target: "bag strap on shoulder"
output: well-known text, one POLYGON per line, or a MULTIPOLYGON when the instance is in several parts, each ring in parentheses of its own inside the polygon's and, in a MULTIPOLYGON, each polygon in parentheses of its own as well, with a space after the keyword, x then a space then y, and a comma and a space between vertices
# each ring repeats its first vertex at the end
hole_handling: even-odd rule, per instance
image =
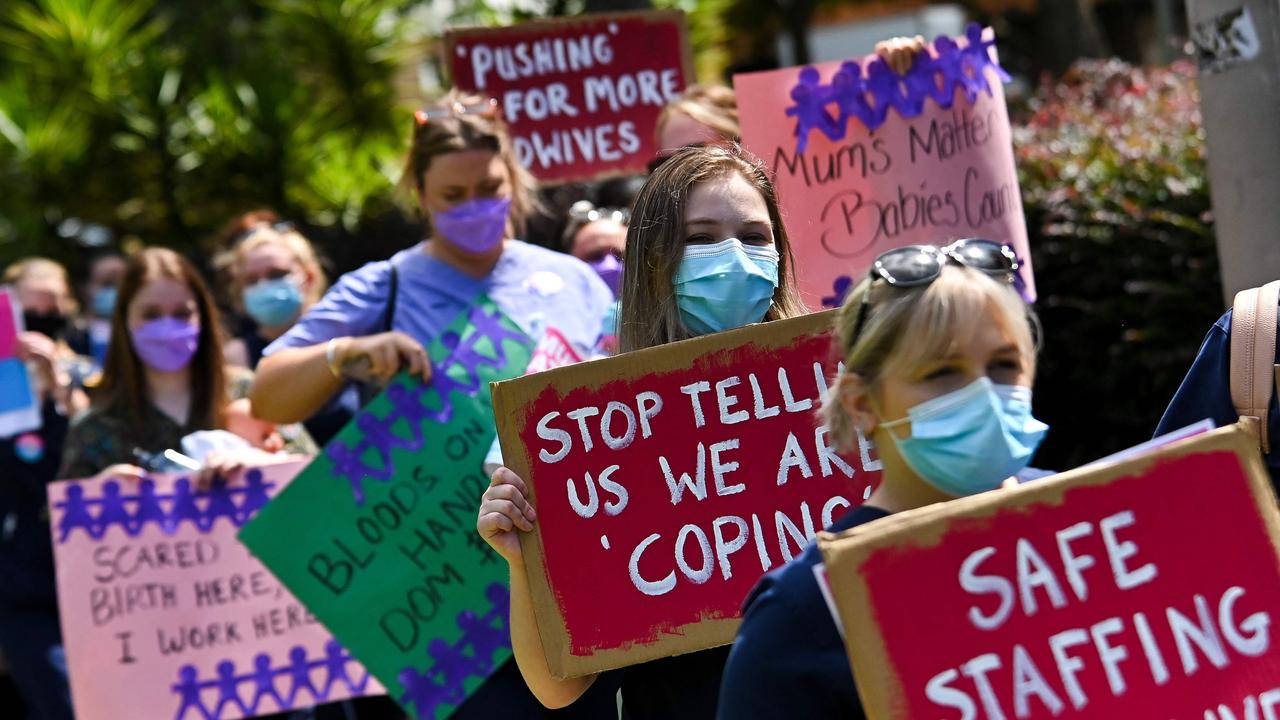
POLYGON ((1280 303, 1280 281, 1273 281, 1259 288, 1248 289, 1238 293, 1234 298, 1230 344, 1230 393, 1233 404, 1240 417, 1255 424, 1263 453, 1269 452, 1268 422, 1268 410, 1275 383, 1280 376, 1280 371, 1275 364, 1275 349, 1278 307, 1280 303))

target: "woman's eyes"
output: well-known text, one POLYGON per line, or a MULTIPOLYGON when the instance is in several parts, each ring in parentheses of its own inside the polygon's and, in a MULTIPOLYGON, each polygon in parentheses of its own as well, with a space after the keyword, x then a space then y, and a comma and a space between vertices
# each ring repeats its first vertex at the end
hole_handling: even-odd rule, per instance
POLYGON ((762 234, 749 234, 739 239, 746 245, 759 246, 763 246, 772 244, 772 238, 762 234))
MULTIPOLYGON (((772 244, 772 238, 761 234, 753 233, 737 238, 743 245, 760 246, 766 246, 772 244)), ((685 241, 685 244, 712 244, 722 241, 708 234, 701 233, 689 236, 685 241)))
POLYGON ((923 379, 927 381, 937 380, 947 378, 952 376, 958 372, 958 368, 954 366, 940 366, 929 371, 924 375, 923 379))
POLYGON ((706 234, 695 234, 697 235, 692 235, 686 238, 685 244, 699 245, 702 244, 712 244, 718 241, 711 236, 706 234))

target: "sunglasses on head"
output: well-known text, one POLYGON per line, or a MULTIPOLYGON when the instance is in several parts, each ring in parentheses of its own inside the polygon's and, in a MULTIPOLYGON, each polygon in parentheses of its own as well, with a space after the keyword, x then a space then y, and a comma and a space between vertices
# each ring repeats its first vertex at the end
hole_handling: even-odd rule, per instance
POLYGON ((481 102, 464 104, 460 103, 453 103, 449 105, 420 109, 414 113, 415 123, 420 126, 428 124, 432 120, 439 120, 451 117, 458 117, 468 115, 476 115, 488 118, 495 117, 498 110, 497 99, 489 99, 481 102))
MULTIPOLYGON (((1002 279, 1012 284, 1019 264, 1015 254, 1009 246, 986 239, 970 238, 956 241, 946 246, 912 245, 889 250, 877 257, 868 274, 873 281, 879 279, 896 288, 911 288, 929 284, 939 277, 944 266, 950 261, 1002 279)), ((863 294, 855 326, 848 345, 854 347, 868 315, 870 291, 863 294)))
POLYGON ((626 208, 606 207, 596 207, 589 200, 575 202, 570 208, 568 213, 570 220, 578 223, 585 224, 601 220, 610 220, 626 226, 629 222, 630 213, 626 208))

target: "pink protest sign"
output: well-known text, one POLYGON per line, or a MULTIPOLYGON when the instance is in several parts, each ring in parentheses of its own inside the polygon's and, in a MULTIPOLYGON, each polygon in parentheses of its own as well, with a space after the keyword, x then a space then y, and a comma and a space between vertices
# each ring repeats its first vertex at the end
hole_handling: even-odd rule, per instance
POLYGON ((1006 77, 995 61, 993 34, 974 25, 959 39, 940 37, 904 76, 896 73, 879 57, 735 76, 744 144, 772 169, 790 238, 802 295, 810 307, 834 307, 865 274, 876 256, 889 249, 914 244, 938 244, 965 237, 982 237, 1010 244, 1022 263, 1018 284, 1028 301, 1035 297, 1025 222, 1012 151, 1010 126, 1001 83, 1006 77))
POLYGON ((234 720, 385 691, 236 538, 238 529, 307 464, 301 460, 247 470, 232 482, 199 491, 185 475, 158 475, 139 482, 86 480, 59 482, 48 487, 62 626, 76 716, 81 720, 132 718, 234 720))

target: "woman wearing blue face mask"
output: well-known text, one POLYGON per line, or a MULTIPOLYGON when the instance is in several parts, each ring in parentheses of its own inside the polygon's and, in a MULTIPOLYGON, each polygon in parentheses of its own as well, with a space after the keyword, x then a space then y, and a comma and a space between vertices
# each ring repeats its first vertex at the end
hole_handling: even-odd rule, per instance
MULTIPOLYGON (((533 209, 533 180, 520 163, 493 102, 454 92, 440 103, 417 112, 405 178, 414 191, 428 231, 429 238, 384 262, 372 263, 339 279, 323 298, 265 351, 251 395, 255 414, 272 422, 294 422, 312 415, 350 379, 384 381, 403 369, 430 381, 431 365, 425 349, 455 320, 486 295, 514 322, 531 334, 552 326, 577 347, 590 347, 597 339, 612 293, 591 268, 576 258, 514 239, 533 209)), ((513 663, 506 663, 450 716, 454 718, 598 718, 616 711, 615 693, 603 685, 583 706, 563 713, 550 713, 530 694, 513 663)))
MULTIPOLYGON (((854 428, 874 440, 883 468, 882 482, 864 505, 848 514, 828 530, 841 531, 898 512, 998 488, 1013 475, 1025 479, 1041 473, 1026 468, 1048 427, 1031 416, 1031 384, 1035 372, 1034 317, 1012 286, 1016 259, 1006 247, 986 240, 963 240, 943 248, 916 246, 889 251, 876 260, 870 276, 848 296, 835 324, 846 370, 836 379, 823 411, 833 439, 848 446, 854 442, 854 428)), ((723 718, 863 717, 846 651, 812 572, 821 559, 812 543, 800 557, 765 576, 747 600, 743 622, 725 670, 719 716, 723 718)))
MULTIPOLYGON (((805 312, 793 288, 791 257, 772 185, 764 169, 734 147, 709 146, 682 149, 655 171, 636 199, 626 241, 620 325, 621 351, 632 351, 759 322, 796 316, 805 312)), ((575 704, 580 696, 602 683, 621 684, 624 714, 629 719, 709 718, 715 715, 720 678, 727 651, 720 648, 645 663, 602 674, 559 680, 551 676, 536 626, 517 531, 531 532, 536 518, 523 481, 507 468, 496 470, 478 513, 477 530, 511 566, 511 627, 515 657, 530 688, 551 708, 575 704)))
POLYGON ((253 321, 256 327, 227 343, 226 354, 229 364, 251 368, 256 367, 266 346, 282 335, 322 296, 326 286, 325 276, 313 246, 291 223, 259 223, 242 232, 226 259, 230 279, 233 303, 253 321))

